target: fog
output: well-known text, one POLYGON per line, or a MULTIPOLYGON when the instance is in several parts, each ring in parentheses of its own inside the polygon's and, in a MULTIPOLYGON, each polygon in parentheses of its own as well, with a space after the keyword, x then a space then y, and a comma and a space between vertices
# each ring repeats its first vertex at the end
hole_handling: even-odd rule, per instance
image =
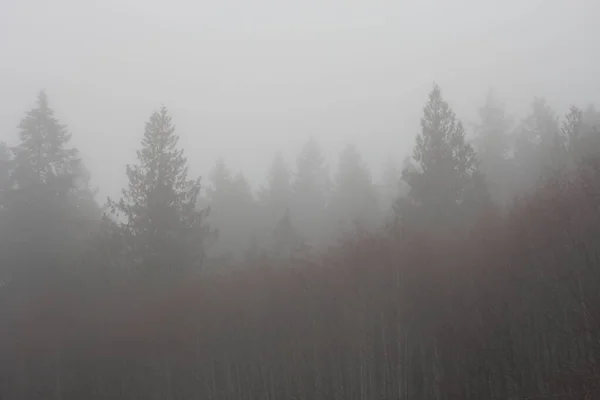
POLYGON ((600 2, 593 0, 330 2, 235 1, 206 3, 173 1, 0 0, 0 399, 321 400, 591 399, 600 394, 600 57, 600 2))
POLYGON ((600 58, 597 54, 600 32, 597 22, 600 6, 593 0, 562 1, 558 0, 458 1, 347 2, 201 1, 110 0, 101 2, 66 0, 5 0, 0 3, 0 133, 6 141, 13 142, 18 121, 40 89, 46 89, 58 116, 67 124, 100 192, 98 200, 117 195, 124 184, 124 164, 132 162, 148 115, 163 104, 171 111, 194 172, 204 176, 220 155, 235 170, 242 169, 253 186, 263 183, 266 169, 276 151, 281 150, 290 163, 310 134, 317 138, 331 158, 348 143, 356 144, 378 179, 382 162, 389 154, 399 158, 410 154, 423 102, 434 81, 440 84, 455 110, 466 123, 472 119, 488 88, 494 88, 513 113, 521 113, 534 96, 544 96, 561 114, 571 103, 581 104, 600 98, 600 58))

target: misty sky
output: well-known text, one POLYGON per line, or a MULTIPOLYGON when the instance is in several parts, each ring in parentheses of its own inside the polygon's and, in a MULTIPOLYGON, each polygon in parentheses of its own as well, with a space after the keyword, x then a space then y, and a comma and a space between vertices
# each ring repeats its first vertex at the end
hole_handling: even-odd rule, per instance
POLYGON ((322 1, 226 0, 215 1, 101 0, 0 0, 0 137, 14 143, 16 127, 24 112, 33 106, 37 91, 45 87, 58 117, 68 125, 100 191, 99 201, 116 194, 125 181, 124 164, 133 161, 148 115, 163 103, 170 109, 194 173, 205 175, 219 155, 234 169, 242 168, 252 183, 260 183, 275 151, 281 149, 290 162, 309 135, 317 137, 332 157, 348 142, 356 144, 379 177, 382 161, 388 154, 407 155, 417 132, 422 107, 433 82, 438 82, 458 115, 468 123, 490 86, 507 101, 511 112, 526 107, 534 95, 545 96, 561 114, 572 103, 583 104, 600 99, 600 0, 470 0, 322 1))

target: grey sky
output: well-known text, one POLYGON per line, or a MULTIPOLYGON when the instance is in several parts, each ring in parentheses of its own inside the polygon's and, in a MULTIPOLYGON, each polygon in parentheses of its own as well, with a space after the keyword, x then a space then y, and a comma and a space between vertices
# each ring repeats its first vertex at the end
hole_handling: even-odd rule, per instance
POLYGON ((526 106, 534 95, 543 95, 562 113, 571 103, 585 103, 600 98, 600 24, 600 2, 593 0, 520 0, 322 1, 226 0, 217 1, 149 0, 0 0, 0 136, 12 143, 21 114, 32 106, 38 89, 45 88, 60 120, 68 124, 101 193, 101 202, 106 194, 115 195, 125 181, 124 164, 132 161, 149 114, 164 103, 171 111, 194 172, 204 176, 217 157, 223 156, 233 169, 242 169, 253 184, 261 181, 274 152, 281 149, 290 162, 309 135, 316 136, 332 156, 346 143, 355 142, 378 176, 381 162, 388 154, 407 155, 418 128, 420 111, 433 81, 437 81, 459 116, 469 121, 488 88, 493 86, 515 111, 526 106))

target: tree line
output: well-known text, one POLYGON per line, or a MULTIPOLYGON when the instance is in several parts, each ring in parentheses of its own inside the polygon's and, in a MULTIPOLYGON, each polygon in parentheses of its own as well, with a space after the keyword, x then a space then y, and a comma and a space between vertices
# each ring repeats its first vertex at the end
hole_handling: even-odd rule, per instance
POLYGON ((311 138, 299 154, 294 172, 280 154, 274 158, 265 187, 255 192, 241 174, 233 174, 221 158, 205 182, 188 174, 187 160, 167 108, 159 108, 146 122, 136 162, 125 167, 128 182, 120 197, 98 205, 85 164, 70 143, 70 132, 55 116, 43 91, 18 125, 18 145, 0 145, 0 325, 0 397, 10 399, 56 398, 257 399, 427 399, 592 398, 600 393, 598 299, 600 236, 600 114, 593 107, 569 109, 562 119, 540 97, 533 100, 528 116, 515 124, 492 93, 481 108, 472 140, 436 84, 426 100, 413 154, 400 168, 392 162, 386 167, 384 184, 377 185, 355 146, 345 147, 332 178, 317 141, 311 138))

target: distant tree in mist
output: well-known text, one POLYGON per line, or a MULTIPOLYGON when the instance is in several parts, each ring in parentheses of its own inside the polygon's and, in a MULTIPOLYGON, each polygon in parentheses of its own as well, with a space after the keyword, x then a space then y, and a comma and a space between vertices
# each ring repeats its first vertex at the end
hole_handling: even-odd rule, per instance
POLYGON ((66 147, 71 138, 66 126, 61 124, 54 116, 54 112, 49 106, 46 93, 42 91, 38 94, 36 107, 27 112, 19 125, 19 145, 13 149, 15 154, 13 180, 14 184, 20 187, 38 183, 45 183, 50 179, 59 175, 74 174, 79 166, 80 160, 76 149, 66 147))
POLYGON ((284 213, 278 221, 273 231, 273 242, 272 251, 275 257, 277 258, 286 260, 297 254, 300 255, 304 249, 304 242, 302 237, 293 225, 289 209, 286 209, 284 213))
POLYGON ((252 189, 241 172, 233 176, 223 159, 218 159, 210 174, 210 184, 206 190, 207 200, 211 210, 209 219, 211 224, 218 232, 218 237, 214 246, 212 246, 214 252, 220 254, 229 252, 233 255, 242 254, 251 243, 251 238, 256 222, 256 207, 252 189))
POLYGON ((9 147, 7 146, 5 142, 0 142, 0 213, 3 208, 4 204, 4 195, 9 188, 10 174, 10 169, 11 155, 9 147))
POLYGON ((334 224, 343 232, 353 228, 356 223, 365 228, 373 228, 378 224, 379 211, 378 196, 369 170, 362 160, 358 151, 353 145, 347 145, 340 154, 338 166, 334 179, 333 193, 328 208, 328 212, 334 219, 334 224))
POLYGON ((292 174, 281 153, 277 153, 273 160, 271 165, 267 173, 267 184, 263 194, 263 203, 271 216, 276 221, 283 217, 290 205, 292 197, 292 174))
POLYGON ((489 98, 481 111, 474 151, 466 141, 464 129, 435 85, 426 104, 412 159, 402 166, 387 162, 382 186, 383 198, 397 197, 393 229, 359 230, 331 246, 333 220, 368 220, 376 213, 377 195, 368 170, 355 146, 343 149, 331 188, 325 159, 315 140, 308 141, 298 158, 297 173, 293 177, 281 156, 275 158, 258 201, 242 172, 231 172, 222 159, 216 162, 205 191, 206 204, 199 205, 200 179, 188 179, 186 160, 165 107, 152 114, 147 124, 136 164, 127 168, 128 183, 121 200, 107 202, 114 214, 99 221, 88 175, 66 128, 55 118, 44 94, 20 123, 18 145, 0 147, 0 399, 269 399, 479 400, 484 399, 592 399, 600 394, 600 221, 600 114, 593 108, 571 108, 561 122, 543 101, 537 100, 517 130, 517 144, 506 144, 508 121, 501 105, 489 98), (506 204, 506 212, 494 214, 486 182, 497 200, 513 192, 521 198, 506 204), (203 254, 215 223, 221 232, 217 256, 203 254), (160 272, 157 279, 147 279, 134 270, 160 272), (176 273, 205 266, 197 276, 176 273), (236 263, 228 263, 228 252, 236 254, 236 263))
POLYGON ((512 199, 513 194, 510 189, 511 175, 516 172, 511 168, 512 164, 509 158, 512 147, 510 131, 511 127, 511 120, 506 113, 504 104, 495 97, 493 92, 489 92, 484 105, 479 110, 479 121, 476 127, 476 137, 474 141, 474 147, 477 153, 477 157, 480 162, 479 168, 486 178, 492 199, 497 203, 503 205, 512 199))
POLYGON ((443 228, 456 227, 459 221, 465 222, 465 215, 473 213, 473 202, 482 201, 487 202, 487 190, 483 176, 477 170, 477 161, 475 152, 465 138, 465 131, 462 124, 457 118, 447 102, 443 100, 439 86, 435 85, 423 110, 421 121, 421 131, 417 136, 413 156, 414 163, 403 171, 403 178, 410 188, 406 199, 400 199, 396 206, 396 210, 404 221, 417 218, 423 226, 437 226, 443 228))
POLYGON ((224 200, 219 196, 225 196, 229 192, 232 182, 231 172, 222 158, 219 157, 209 175, 210 181, 210 185, 206 190, 208 201, 212 203, 219 203, 224 200))
POLYGON ((390 217, 393 212, 393 208, 398 198, 406 196, 408 190, 407 185, 402 179, 403 166, 398 161, 391 157, 388 157, 383 164, 383 170, 379 187, 379 195, 382 212, 385 217, 390 217))
POLYGON ((572 106, 567 113, 561 126, 562 133, 567 142, 567 148, 569 153, 569 157, 572 162, 577 162, 584 158, 597 154, 600 150, 600 114, 595 110, 593 106, 589 106, 584 112, 576 106, 572 106))
POLYGON ((74 265, 83 247, 82 242, 91 233, 91 224, 100 217, 100 211, 89 188, 89 177, 78 155, 77 149, 69 146, 71 136, 66 127, 54 115, 44 91, 38 94, 36 105, 25 114, 18 126, 18 144, 10 149, 4 145, 0 148, 3 222, 0 228, 4 246, 1 264, 10 271, 11 279, 41 280, 60 275, 74 265))
POLYGON ((298 156, 296 174, 293 181, 292 190, 293 195, 291 211, 293 220, 301 234, 308 236, 312 239, 319 240, 328 235, 326 232, 327 227, 325 221, 327 204, 330 188, 329 172, 322 152, 316 140, 311 138, 305 145, 298 156))
POLYGON ((196 202, 200 189, 200 178, 188 179, 187 160, 182 149, 178 149, 178 137, 166 108, 162 107, 159 111, 153 113, 145 126, 145 131, 141 143, 141 149, 137 151, 138 164, 127 166, 128 187, 122 191, 122 198, 117 202, 109 200, 109 206, 114 214, 125 216, 125 221, 121 225, 129 249, 132 262, 152 271, 165 271, 188 268, 195 269, 201 267, 205 256, 204 244, 210 231, 205 221, 206 212, 196 209, 196 202))
POLYGON ((535 98, 531 104, 531 111, 521 122, 517 130, 514 153, 515 168, 518 175, 515 185, 515 190, 520 193, 533 189, 541 178, 556 169, 561 167, 566 160, 566 139, 562 134, 559 119, 555 112, 543 98, 535 98))

